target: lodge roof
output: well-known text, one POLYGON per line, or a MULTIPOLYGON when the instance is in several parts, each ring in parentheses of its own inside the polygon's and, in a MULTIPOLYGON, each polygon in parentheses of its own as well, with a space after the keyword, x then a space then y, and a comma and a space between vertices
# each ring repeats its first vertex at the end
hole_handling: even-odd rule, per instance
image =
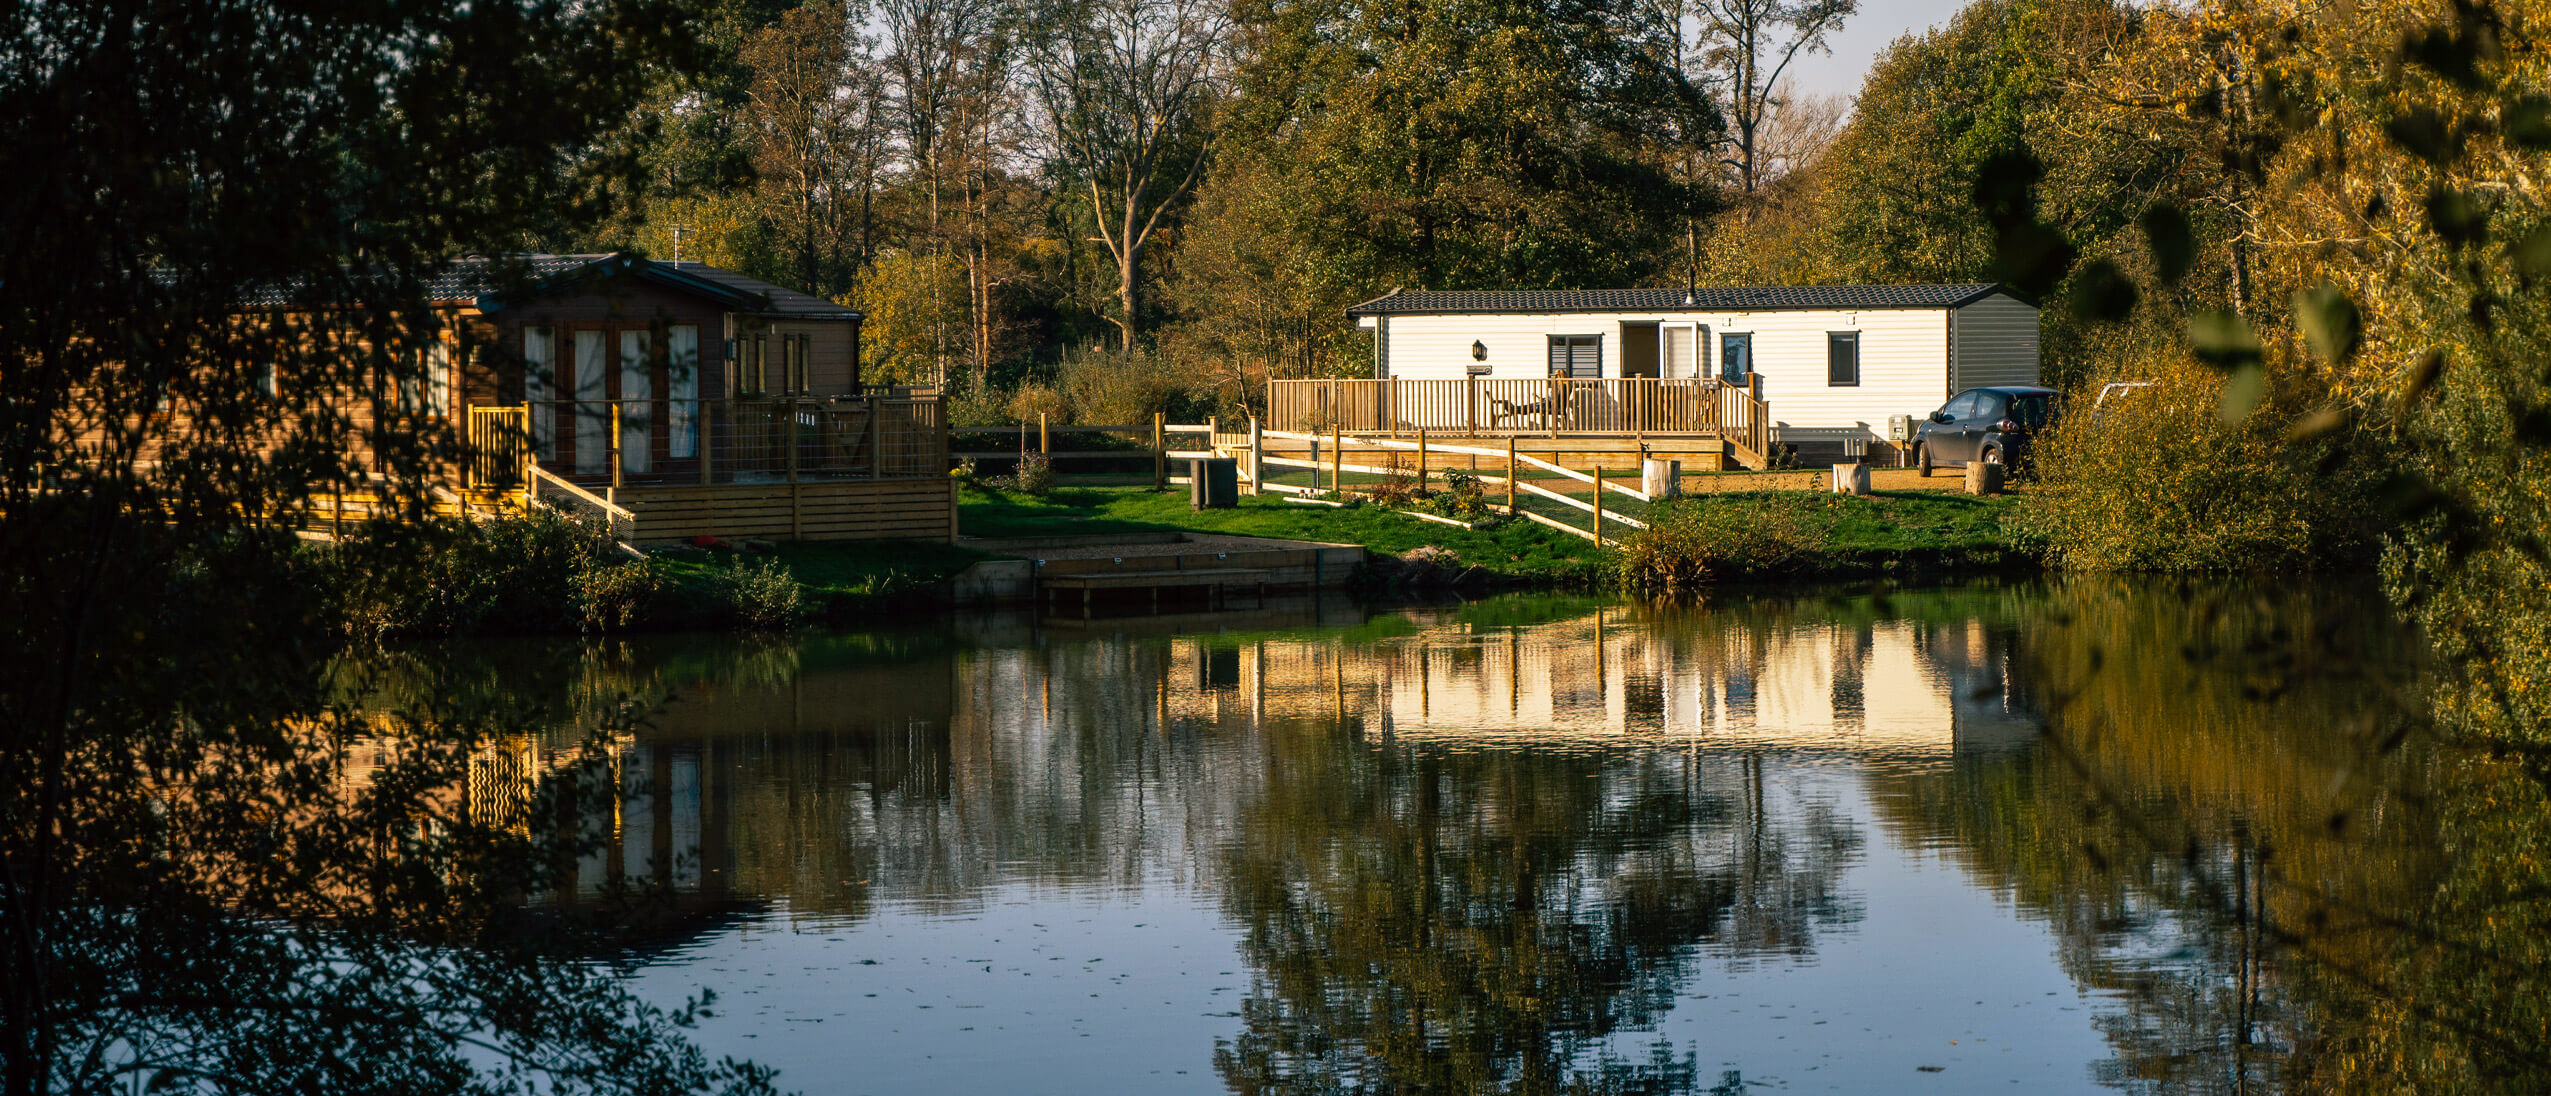
MULTIPOLYGON (((698 262, 662 262, 623 253, 468 255, 441 265, 423 279, 425 298, 436 303, 471 305, 490 312, 502 307, 508 294, 543 296, 574 291, 574 284, 582 279, 627 276, 674 291, 708 297, 743 313, 811 319, 858 319, 859 311, 808 294, 698 262)), ((264 284, 242 295, 242 303, 251 306, 289 306, 306 303, 311 294, 309 283, 295 281, 264 284)))
POLYGON ((1729 312, 1738 311, 1940 309, 1960 307, 1998 293, 2021 299, 1996 283, 1947 284, 1776 286, 1719 288, 1528 291, 1395 291, 1348 308, 1349 317, 1422 314, 1679 312, 1729 312))

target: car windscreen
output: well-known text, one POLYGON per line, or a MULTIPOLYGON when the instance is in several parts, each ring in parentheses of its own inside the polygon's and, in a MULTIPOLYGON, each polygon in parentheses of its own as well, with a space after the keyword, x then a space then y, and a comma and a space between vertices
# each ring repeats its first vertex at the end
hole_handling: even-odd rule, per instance
POLYGON ((2056 411, 2054 397, 2048 394, 2022 394, 2012 397, 2008 417, 2027 429, 2042 429, 2051 423, 2056 411))

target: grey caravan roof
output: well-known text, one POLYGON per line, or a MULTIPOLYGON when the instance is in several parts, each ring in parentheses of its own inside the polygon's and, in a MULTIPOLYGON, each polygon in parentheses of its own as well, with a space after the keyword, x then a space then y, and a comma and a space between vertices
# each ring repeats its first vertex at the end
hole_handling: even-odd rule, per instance
POLYGON ((2030 304, 1996 283, 1943 284, 1792 286, 1720 288, 1527 291, 1395 291, 1347 309, 1348 316, 1514 313, 1705 312, 1808 310, 1946 309, 1960 307, 1999 293, 2030 304))

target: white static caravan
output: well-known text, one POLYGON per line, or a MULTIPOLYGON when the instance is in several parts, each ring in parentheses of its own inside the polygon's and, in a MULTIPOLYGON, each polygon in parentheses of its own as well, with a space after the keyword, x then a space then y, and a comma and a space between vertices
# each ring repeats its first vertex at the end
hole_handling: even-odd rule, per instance
POLYGON ((2039 384, 2038 308, 1996 284, 1481 292, 1399 291, 1356 305, 1347 312, 1375 336, 1377 379, 1594 377, 1715 378, 1741 384, 1755 375, 1775 428, 1828 436, 1856 431, 1884 439, 1891 415, 1925 416, 1957 392, 1978 386, 2039 384))

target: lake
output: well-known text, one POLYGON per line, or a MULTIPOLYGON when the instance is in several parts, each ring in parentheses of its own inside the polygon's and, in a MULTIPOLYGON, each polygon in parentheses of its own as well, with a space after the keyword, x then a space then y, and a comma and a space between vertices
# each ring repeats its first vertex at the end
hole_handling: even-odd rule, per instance
POLYGON ((2414 640, 2361 590, 2093 580, 1919 590, 1736 594, 1682 609, 1539 595, 1382 610, 1308 599, 1225 616, 1042 625, 1023 615, 792 639, 668 638, 527 647, 491 657, 514 689, 543 693, 592 724, 616 697, 661 701, 614 745, 619 793, 584 881, 634 874, 672 892, 675 911, 632 954, 638 985, 667 1004, 707 987, 719 1000, 696 1036, 711 1053, 758 1059, 802 1092, 2205 1092, 2382 1089, 2405 1068, 2509 1076, 2540 1065, 2539 933, 2496 923, 2489 882, 2524 874, 2540 818, 2475 811, 2523 780, 2422 731, 2414 640))

